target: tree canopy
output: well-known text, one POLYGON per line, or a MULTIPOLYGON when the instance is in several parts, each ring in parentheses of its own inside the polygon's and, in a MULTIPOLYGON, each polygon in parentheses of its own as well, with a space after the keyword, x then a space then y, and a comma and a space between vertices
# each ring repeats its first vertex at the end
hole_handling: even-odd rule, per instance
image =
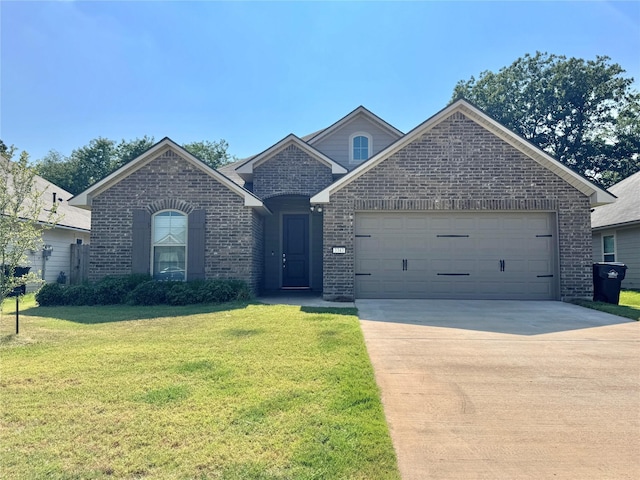
POLYGON ((625 77, 623 68, 605 56, 598 56, 594 61, 537 52, 534 56, 528 54, 496 72, 485 71, 477 78, 457 82, 451 100, 465 98, 483 110, 490 116, 581 174, 609 186, 640 170, 640 95, 632 88, 633 78, 625 77))
MULTIPOLYGON (((53 149, 44 157, 36 162, 36 167, 40 175, 55 184, 75 195, 79 193, 135 158, 154 145, 154 137, 145 136, 127 141, 123 140, 119 142, 101 137, 91 140, 89 144, 72 151, 68 158, 53 149)), ((227 152, 228 145, 226 141, 221 140, 217 142, 205 141, 188 143, 182 146, 195 156, 213 168, 217 168, 232 159, 227 152)))

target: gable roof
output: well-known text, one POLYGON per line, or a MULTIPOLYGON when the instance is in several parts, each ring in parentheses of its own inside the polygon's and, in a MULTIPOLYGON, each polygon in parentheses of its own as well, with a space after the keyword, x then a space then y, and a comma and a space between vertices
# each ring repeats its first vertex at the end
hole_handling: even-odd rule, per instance
POLYGON ((311 204, 330 203, 330 196, 379 164, 418 138, 458 111, 555 174, 590 198, 591 205, 595 206, 615 202, 615 197, 605 190, 599 187, 549 155, 538 147, 529 142, 508 129, 465 100, 458 100, 437 113, 377 154, 311 198, 311 204))
POLYGON ((592 229, 599 229, 608 228, 614 226, 620 226, 636 224, 640 224, 640 171, 639 171, 609 188, 609 191, 618 197, 615 203, 598 207, 591 213, 591 219, 592 229))
POLYGON ((236 183, 241 186, 244 186, 245 182, 236 172, 236 168, 249 160, 253 158, 253 156, 251 156, 228 163, 221 166, 216 169, 228 178, 236 183))
POLYGON ((165 137, 142 154, 76 196, 70 200, 70 204, 82 208, 91 209, 92 200, 95 196, 108 189, 144 166, 169 149, 173 150, 192 165, 216 180, 243 198, 245 206, 254 207, 265 213, 270 213, 259 198, 218 171, 210 167, 169 138, 165 137))
POLYGON ((243 163, 235 168, 236 173, 246 181, 251 182, 253 175, 253 168, 259 165, 284 149, 290 145, 294 145, 312 157, 330 167, 333 174, 343 174, 347 173, 347 169, 306 143, 294 134, 290 134, 263 152, 248 159, 243 163))
MULTIPOLYGON (((59 228, 89 232, 91 228, 91 212, 72 205, 69 201, 72 197, 72 194, 43 178, 36 175, 34 179, 34 188, 43 193, 43 203, 47 209, 54 203, 54 195, 55 193, 56 213, 61 217, 56 223, 54 228, 59 228)), ((39 221, 43 223, 47 222, 48 211, 43 211, 40 215, 39 221)))
POLYGON ((374 114, 363 106, 359 106, 351 112, 327 128, 306 136, 302 138, 311 145, 315 144, 355 118, 359 116, 364 116, 370 121, 389 133, 393 136, 397 137, 401 137, 403 133, 381 118, 374 114))
MULTIPOLYGON (((59 218, 53 228, 58 228, 78 231, 89 232, 91 227, 91 212, 72 206, 68 201, 73 195, 65 190, 42 177, 38 175, 34 175, 32 189, 41 195, 41 209, 38 217, 37 222, 41 224, 49 224, 49 215, 52 206, 55 202, 56 208, 56 213, 59 218)), ((32 204, 31 199, 26 198, 24 201, 27 208, 32 204)), ((9 180, 6 185, 11 192, 13 187, 13 183, 9 180)), ((0 156, 0 161, 5 162, 11 161, 0 156)))

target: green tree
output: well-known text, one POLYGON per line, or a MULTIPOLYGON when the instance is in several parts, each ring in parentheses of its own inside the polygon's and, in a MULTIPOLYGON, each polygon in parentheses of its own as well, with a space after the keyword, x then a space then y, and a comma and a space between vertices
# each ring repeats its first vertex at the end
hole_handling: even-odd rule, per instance
POLYGON ((458 82, 454 89, 452 100, 463 98, 469 100, 495 119, 581 174, 609 185, 640 169, 638 142, 640 96, 632 89, 633 79, 623 76, 624 71, 620 65, 610 62, 610 57, 598 56, 594 61, 537 52, 534 56, 528 54, 496 72, 483 71, 478 78, 458 82))
POLYGON ((27 250, 39 250, 43 230, 53 227, 59 219, 54 207, 49 210, 44 209, 43 191, 37 190, 35 170, 29 166, 29 155, 23 151, 17 161, 12 160, 16 150, 13 146, 5 149, 0 158, 0 302, 16 287, 39 279, 35 272, 21 277, 13 277, 17 267, 25 265, 27 250))
POLYGON ((67 191, 73 193, 74 188, 73 181, 74 173, 73 166, 67 157, 55 150, 50 150, 44 157, 36 162, 35 165, 39 175, 67 191))
MULTIPOLYGON (((43 177, 71 193, 76 195, 140 155, 154 145, 154 138, 146 136, 127 141, 122 139, 119 143, 106 138, 99 137, 90 141, 88 145, 73 150, 70 156, 66 157, 55 150, 51 151, 36 163, 37 172, 43 177)), ((222 140, 216 142, 208 141, 194 142, 183 145, 185 149, 213 168, 217 168, 231 160, 231 156, 227 153, 228 145, 226 141, 222 140)))
POLYGON ((211 167, 215 169, 231 161, 232 157, 228 153, 228 143, 223 139, 216 141, 203 141, 184 144, 183 147, 193 155, 211 167))
POLYGON ((73 151, 68 158, 56 151, 51 151, 35 164, 40 175, 55 184, 75 195, 81 192, 142 153, 152 146, 154 142, 153 137, 145 137, 127 141, 123 140, 118 144, 112 140, 101 137, 91 140, 89 144, 73 151))
POLYGON ((141 138, 137 138, 128 141, 122 140, 116 147, 117 158, 109 173, 124 165, 137 157, 153 146, 155 142, 153 137, 149 137, 145 135, 141 138))

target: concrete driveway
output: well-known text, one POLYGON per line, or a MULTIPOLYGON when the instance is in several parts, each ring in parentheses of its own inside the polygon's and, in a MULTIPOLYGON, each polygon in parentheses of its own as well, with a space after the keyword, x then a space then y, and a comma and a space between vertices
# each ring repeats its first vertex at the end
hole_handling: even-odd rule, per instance
POLYGON ((368 350, 374 367, 403 480, 448 479, 640 479, 640 323, 561 302, 406 300, 357 300, 357 305, 368 350))

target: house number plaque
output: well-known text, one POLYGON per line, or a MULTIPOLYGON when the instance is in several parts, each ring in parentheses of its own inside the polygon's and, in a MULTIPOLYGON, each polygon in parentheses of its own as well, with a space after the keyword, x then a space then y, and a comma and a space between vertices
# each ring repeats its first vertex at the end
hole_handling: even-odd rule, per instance
POLYGON ((335 254, 346 254, 346 247, 342 246, 335 246, 333 247, 332 248, 332 253, 335 254))

